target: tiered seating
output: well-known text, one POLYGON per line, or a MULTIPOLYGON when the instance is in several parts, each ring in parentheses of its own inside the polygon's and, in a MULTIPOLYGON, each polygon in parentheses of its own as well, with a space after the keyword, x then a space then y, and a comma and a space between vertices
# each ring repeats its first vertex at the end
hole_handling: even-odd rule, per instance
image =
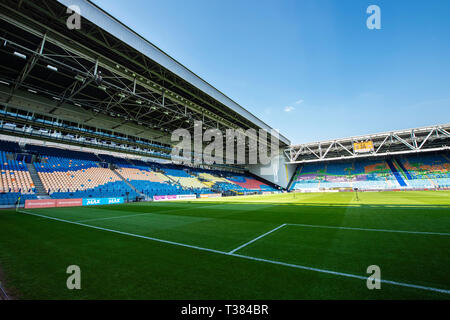
POLYGON ((198 175, 200 178, 210 182, 216 183, 220 182, 229 183, 231 182, 225 178, 221 177, 218 177, 213 175, 209 173, 206 173, 202 172, 204 173, 199 173, 198 175))
POLYGON ((276 191, 275 189, 260 181, 253 178, 247 176, 234 174, 227 177, 227 179, 236 185, 240 186, 245 192, 250 192, 271 191, 276 191))
POLYGON ((239 185, 234 183, 219 182, 214 185, 214 187, 215 189, 221 191, 221 192, 232 191, 240 193, 243 193, 250 190, 247 190, 243 187, 239 185))
POLYGON ((0 205, 2 206, 9 205, 7 206, 15 205, 20 196, 20 204, 24 204, 26 200, 32 199, 36 199, 37 198, 35 194, 34 193, 28 194, 24 194, 16 192, 7 192, 5 193, 0 193, 0 205))
POLYGON ((184 188, 198 188, 203 189, 201 188, 206 188, 206 185, 199 181, 197 178, 193 177, 173 177, 174 180, 184 188))
POLYGON ((17 153, 21 151, 18 143, 10 141, 1 141, 1 150, 5 152, 12 153, 17 153))
POLYGON ((150 171, 148 167, 140 167, 136 166, 136 167, 119 168, 117 170, 123 177, 129 181, 140 180, 161 183, 166 183, 171 180, 166 177, 166 176, 159 172, 150 171))
POLYGON ((276 191, 276 189, 260 181, 255 178, 245 175, 222 171, 201 169, 196 168, 191 170, 193 173, 197 174, 202 183, 212 188, 217 191, 222 192, 229 191, 231 190, 240 193, 253 192, 276 191))
POLYGON ((230 185, 230 187, 236 186, 228 180, 222 177, 218 177, 213 175, 214 174, 203 172, 199 172, 198 175, 199 180, 205 185, 209 188, 213 188, 215 186, 219 189, 224 189, 223 187, 219 188, 220 185, 230 185))
POLYGON ((324 180, 323 175, 325 171, 325 165, 322 163, 308 163, 302 167, 298 167, 294 178, 294 182, 292 185, 292 189, 314 189, 319 187, 320 182, 324 180))
POLYGON ((192 193, 187 190, 184 190, 180 187, 176 185, 168 183, 163 183, 155 182, 140 180, 134 180, 129 182, 139 191, 147 196, 152 197, 156 195, 168 195, 187 194, 192 193))
POLYGON ((196 177, 186 172, 188 170, 186 167, 173 165, 164 165, 159 168, 164 171, 165 175, 169 177, 173 181, 179 185, 185 190, 189 190, 192 193, 198 194, 211 193, 210 187, 204 184, 196 177))
POLYGON ((15 152, 20 152, 20 148, 18 144, 14 142, 5 141, 1 141, 0 164, 1 173, 0 182, 0 205, 14 205, 20 196, 20 203, 23 204, 26 199, 36 199, 35 191, 35 187, 27 167, 25 163, 20 161, 15 160, 15 152))
POLYGON ((406 183, 410 186, 417 188, 423 188, 450 187, 450 163, 444 154, 419 154, 415 155, 412 155, 400 157, 397 162, 401 170, 405 173, 406 179, 406 183))
POLYGON ((172 177, 185 177, 187 178, 192 176, 182 169, 182 167, 178 168, 172 168, 168 167, 170 168, 162 168, 166 175, 172 177))
POLYGON ((396 189, 400 188, 400 183, 399 185, 398 180, 394 175, 389 166, 387 162, 382 160, 364 160, 360 161, 357 161, 354 163, 355 171, 351 174, 355 176, 356 180, 351 187, 362 189, 396 189))
POLYGON ((120 168, 116 171, 137 189, 137 190, 150 197, 157 195, 167 195, 180 194, 185 193, 182 189, 177 186, 172 184, 169 178, 163 174, 159 172, 151 171, 149 167, 141 166, 128 166, 130 167, 120 168))
POLYGON ((95 167, 78 170, 68 170, 65 167, 62 171, 44 172, 40 172, 38 173, 45 188, 49 193, 58 192, 71 192, 79 190, 84 190, 91 189, 110 182, 120 181, 120 178, 108 169, 95 167))
POLYGON ((296 190, 301 189, 319 189, 350 188, 371 189, 398 188, 399 186, 394 176, 390 170, 386 162, 382 160, 362 160, 353 162, 348 161, 343 162, 311 164, 307 164, 299 168, 297 172, 292 185, 292 189, 296 190))
MULTIPOLYGON (((45 188, 52 198, 72 198, 103 197, 126 196, 127 191, 130 197, 136 197, 135 191, 125 183, 115 174, 110 169, 98 167, 98 163, 90 160, 71 159, 61 156, 43 156, 40 163, 33 163, 45 188)), ((93 158, 87 155, 87 158, 93 158)))
MULTIPOLYGON (((141 160, 121 158, 105 154, 99 154, 63 149, 52 147, 33 145, 25 145, 24 151, 36 156, 36 160, 33 164, 42 183, 51 198, 75 198, 128 196, 133 199, 137 194, 136 190, 150 197, 156 195, 200 194, 230 191, 241 193, 252 192, 274 191, 275 189, 250 176, 225 171, 198 169, 167 163, 148 162, 141 160), (113 164, 119 175, 114 172, 109 164, 113 164)), ((2 165, 2 178, 0 182, 0 205, 6 202, 14 202, 19 195, 35 198, 33 182, 25 164, 14 160, 15 154, 10 154, 3 151, 1 159, 2 165)), ((4 143, 4 148, 13 151, 22 151, 17 143, 4 143)))
POLYGON ((55 199, 76 198, 94 198, 117 197, 122 197, 130 199, 135 199, 138 195, 134 190, 122 181, 117 181, 113 182, 109 182, 105 184, 99 185, 93 188, 84 190, 80 189, 76 191, 68 192, 61 191, 52 193, 50 197, 55 199))
POLYGON ((83 160, 71 159, 64 157, 45 156, 41 158, 41 162, 34 163, 35 168, 39 172, 48 172, 77 170, 86 169, 94 167, 98 167, 96 162, 88 160, 83 160))
POLYGON ((124 158, 120 158, 113 156, 105 154, 99 154, 99 157, 104 161, 109 163, 114 164, 121 167, 132 166, 132 165, 128 160, 124 158))
POLYGON ((25 163, 14 160, 7 160, 9 154, 12 158, 14 154, 7 153, 2 151, 0 155, 1 160, 1 171, 0 192, 9 192, 26 194, 30 194, 34 193, 34 185, 29 172, 25 164, 25 163))
POLYGON ((24 149, 29 152, 35 154, 42 156, 65 157, 63 158, 70 159, 89 160, 95 162, 99 161, 98 157, 95 154, 91 153, 72 150, 68 150, 64 149, 50 147, 34 145, 27 144, 24 149))
POLYGON ((39 155, 40 161, 33 163, 46 190, 52 198, 76 198, 99 197, 111 197, 126 196, 127 191, 130 197, 136 197, 136 192, 108 168, 100 168, 98 164, 99 159, 96 155, 92 153, 41 146, 31 145, 26 145, 25 148, 28 152, 39 155))
POLYGON ((361 160, 338 162, 332 162, 327 164, 319 163, 306 164, 298 168, 293 180, 291 190, 314 189, 356 188, 370 190, 398 189, 403 188, 425 188, 450 187, 450 162, 444 154, 422 154, 404 156, 383 160, 361 160))
POLYGON ((136 159, 131 159, 133 160, 129 160, 133 165, 141 167, 149 167, 150 164, 144 161, 136 159))

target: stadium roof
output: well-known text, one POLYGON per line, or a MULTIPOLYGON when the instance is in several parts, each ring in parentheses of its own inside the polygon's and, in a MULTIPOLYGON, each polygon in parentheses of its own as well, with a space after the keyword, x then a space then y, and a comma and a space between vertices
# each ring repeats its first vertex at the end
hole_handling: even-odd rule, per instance
POLYGON ((398 154, 405 154, 436 151, 446 150, 450 150, 450 124, 438 125, 386 132, 325 141, 295 145, 291 146, 284 151, 291 164, 300 163, 341 160, 365 157, 387 156, 398 154), (355 148, 355 143, 359 145, 360 149, 355 148), (369 144, 364 144, 364 142, 369 142, 369 144), (374 143, 371 146, 370 142, 374 143))
MULTIPOLYGON (((226 106, 250 120, 260 127, 269 131, 272 129, 271 127, 258 118, 224 94, 171 57, 144 38, 96 5, 90 1, 82 0, 57 0, 66 6, 77 5, 80 7, 83 17, 93 22, 101 28, 135 49, 141 52, 164 67, 209 95, 226 106)), ((281 137, 285 143, 289 144, 289 142, 285 137, 281 137)))
MULTIPOLYGON (((172 131, 179 128, 193 129, 195 120, 202 120, 205 128, 217 128, 223 131, 229 128, 256 129, 261 128, 271 131, 269 126, 199 77, 91 2, 84 0, 57 0, 39 2, 28 0, 3 0, 0 4, 0 45, 0 101, 3 105, 38 113, 49 117, 86 124, 103 129, 107 129, 134 137, 149 139, 163 143, 168 143, 172 131), (69 30, 65 24, 69 15, 66 5, 77 5, 81 8, 82 24, 81 30, 69 30)), ((291 142, 280 134, 281 146, 287 146, 291 142)))

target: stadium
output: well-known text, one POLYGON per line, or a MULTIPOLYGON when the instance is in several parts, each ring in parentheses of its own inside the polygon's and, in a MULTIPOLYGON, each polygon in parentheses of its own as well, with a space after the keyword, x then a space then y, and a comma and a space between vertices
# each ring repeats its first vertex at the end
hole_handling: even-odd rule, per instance
MULTIPOLYGON (((450 295, 450 241, 450 123, 406 129, 399 127, 391 131, 296 145, 250 112, 89 0, 22 1, 4 0, 0 4, 0 140, 1 162, 0 200, 0 296, 5 299, 392 299, 448 299, 450 295), (228 162, 192 164, 177 161, 172 133, 181 127, 196 136, 195 130, 265 130, 276 146, 266 143, 272 159, 269 165, 228 162), (68 266, 79 266, 82 275, 81 290, 67 289, 68 266), (67 28, 68 7, 72 5, 79 6, 83 28, 76 30, 67 28), (369 267, 376 265, 381 271, 381 278, 373 281, 381 290, 368 288, 369 267)), ((245 153, 247 159, 254 150, 246 144, 245 153)))

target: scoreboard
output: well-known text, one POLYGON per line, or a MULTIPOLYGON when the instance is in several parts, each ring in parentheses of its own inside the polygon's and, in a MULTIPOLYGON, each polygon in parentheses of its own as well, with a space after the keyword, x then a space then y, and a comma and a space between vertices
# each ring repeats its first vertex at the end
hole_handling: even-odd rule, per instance
POLYGON ((371 152, 374 151, 374 145, 372 140, 368 140, 370 141, 356 142, 354 142, 353 145, 354 152, 359 153, 371 152))

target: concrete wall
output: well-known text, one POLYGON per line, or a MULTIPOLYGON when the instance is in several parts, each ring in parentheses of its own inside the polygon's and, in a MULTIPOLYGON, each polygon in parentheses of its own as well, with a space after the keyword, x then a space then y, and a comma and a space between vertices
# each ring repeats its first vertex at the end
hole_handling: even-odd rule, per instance
POLYGON ((273 156, 270 164, 266 165, 257 164, 255 165, 248 165, 247 169, 252 173, 276 184, 284 188, 286 188, 289 182, 295 171, 295 165, 287 164, 287 159, 281 150, 278 155, 273 156))

